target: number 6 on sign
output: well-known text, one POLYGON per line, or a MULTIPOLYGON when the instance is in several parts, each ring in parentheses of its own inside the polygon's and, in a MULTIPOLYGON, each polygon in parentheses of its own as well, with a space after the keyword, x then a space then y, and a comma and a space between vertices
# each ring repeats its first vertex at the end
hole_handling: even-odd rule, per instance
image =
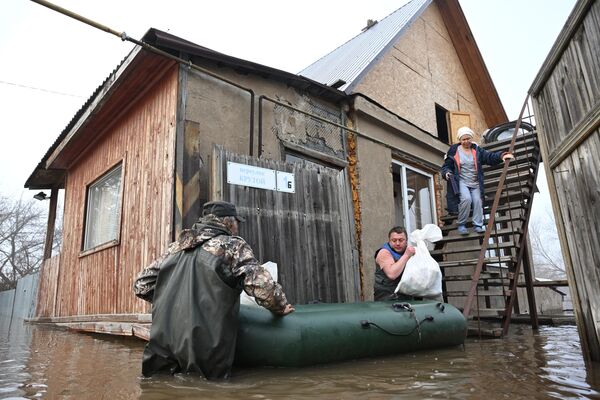
POLYGON ((276 171, 277 192, 278 191, 291 193, 295 193, 295 187, 294 174, 280 171, 276 171))

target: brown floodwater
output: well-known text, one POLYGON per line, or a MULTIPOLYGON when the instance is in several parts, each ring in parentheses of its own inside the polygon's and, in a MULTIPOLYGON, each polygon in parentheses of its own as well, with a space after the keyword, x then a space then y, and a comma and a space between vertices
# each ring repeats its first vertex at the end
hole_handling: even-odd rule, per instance
POLYGON ((228 382, 215 382, 192 376, 182 375, 145 378, 140 377, 141 359, 144 343, 137 339, 75 333, 45 326, 0 320, 0 398, 97 399, 295 399, 300 398, 323 399, 475 399, 600 398, 600 365, 584 365, 576 326, 542 327, 536 334, 527 325, 513 325, 507 338, 488 340, 468 339, 463 346, 304 368, 259 368, 234 370, 234 377, 228 382))

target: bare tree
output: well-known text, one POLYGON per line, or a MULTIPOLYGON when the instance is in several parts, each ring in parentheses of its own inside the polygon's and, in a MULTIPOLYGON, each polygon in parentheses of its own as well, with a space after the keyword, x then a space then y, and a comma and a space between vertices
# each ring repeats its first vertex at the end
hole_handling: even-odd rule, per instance
POLYGON ((0 290, 7 290, 15 288, 18 279, 28 274, 37 272, 42 261, 46 227, 46 213, 38 203, 34 200, 25 201, 21 199, 13 200, 0 195, 0 290))
POLYGON ((532 249, 532 254, 537 276, 551 278, 564 278, 565 274, 565 266, 562 256, 560 244, 553 217, 547 209, 546 212, 546 217, 542 219, 538 219, 530 222, 528 231, 532 249))

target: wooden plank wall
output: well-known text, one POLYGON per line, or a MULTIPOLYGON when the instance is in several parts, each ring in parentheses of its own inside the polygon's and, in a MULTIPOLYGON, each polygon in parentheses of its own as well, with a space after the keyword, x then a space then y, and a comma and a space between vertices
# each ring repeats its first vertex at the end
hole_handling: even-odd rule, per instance
POLYGON ((149 308, 146 303, 135 298, 132 292, 133 279, 140 270, 166 249, 171 239, 172 222, 174 173, 174 157, 177 93, 178 88, 177 67, 173 66, 141 99, 136 100, 130 111, 107 132, 68 170, 65 195, 64 235, 58 286, 57 316, 148 312, 149 308), (84 256, 80 255, 84 220, 86 186, 122 160, 123 168, 120 244, 84 256))
POLYGON ((542 71, 553 68, 545 81, 534 83, 533 101, 551 196, 566 264, 570 287, 574 290, 573 299, 584 355, 591 360, 600 361, 600 252, 600 147, 600 57, 600 2, 579 1, 558 41, 568 40, 561 53, 553 48, 549 60, 559 59, 555 65, 543 65, 542 71), (577 14, 583 15, 578 26, 574 21, 579 21, 577 14), (569 37, 565 36, 572 30, 573 34, 569 37))
POLYGON ((38 298, 35 316, 38 317, 50 317, 54 315, 58 273, 60 261, 60 255, 55 256, 44 260, 40 272, 38 292, 38 298))
POLYGON ((352 206, 346 171, 306 164, 259 159, 234 154, 219 147, 215 151, 217 181, 221 182, 222 198, 237 205, 240 213, 247 217, 247 222, 240 224, 240 234, 252 247, 258 260, 262 262, 271 261, 278 263, 279 279, 290 301, 295 304, 304 304, 312 301, 331 302, 351 302, 359 300, 360 288, 357 252, 354 243, 352 206), (294 173, 296 189, 294 194, 227 184, 226 167, 228 161, 294 173))
POLYGON ((551 75, 544 84, 543 88, 533 96, 539 111, 537 117, 541 117, 546 132, 544 136, 546 140, 549 154, 554 153, 571 134, 573 130, 598 104, 600 97, 600 2, 595 1, 562 54, 551 75))
POLYGON ((600 348, 597 347, 600 342, 600 252, 600 169, 600 132, 597 128, 587 139, 553 170, 556 191, 562 213, 562 222, 566 234, 567 242, 562 244, 568 246, 579 298, 583 303, 582 311, 585 324, 586 335, 591 343, 596 342, 595 360, 600 360, 600 348))

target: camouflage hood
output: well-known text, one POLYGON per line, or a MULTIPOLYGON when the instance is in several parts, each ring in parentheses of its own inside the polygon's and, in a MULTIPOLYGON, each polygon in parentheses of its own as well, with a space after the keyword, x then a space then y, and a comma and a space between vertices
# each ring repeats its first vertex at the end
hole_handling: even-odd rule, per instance
POLYGON ((228 235, 232 235, 231 231, 227 227, 224 222, 224 217, 218 217, 212 214, 207 215, 202 217, 198 222, 193 225, 192 229, 203 233, 209 235, 213 234, 211 237, 224 234, 228 235))
POLYGON ((171 254, 179 251, 196 247, 217 236, 224 235, 230 236, 233 235, 223 222, 223 218, 217 217, 211 214, 202 217, 199 222, 195 223, 191 229, 186 229, 182 230, 176 242, 172 243, 168 251, 171 254))

